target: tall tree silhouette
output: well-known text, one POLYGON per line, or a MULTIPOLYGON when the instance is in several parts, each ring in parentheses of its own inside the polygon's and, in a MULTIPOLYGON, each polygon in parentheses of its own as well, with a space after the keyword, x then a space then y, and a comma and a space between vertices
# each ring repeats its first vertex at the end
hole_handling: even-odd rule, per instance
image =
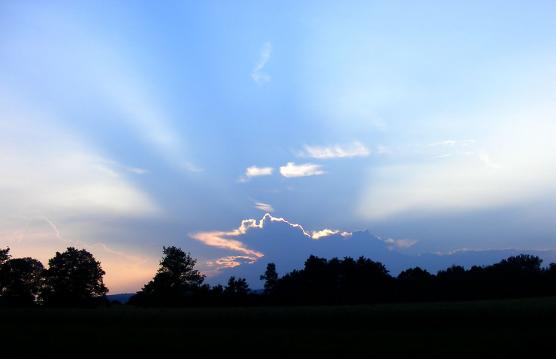
POLYGON ((160 262, 160 266, 154 278, 141 289, 135 296, 130 299, 130 303, 141 305, 174 306, 186 304, 187 300, 192 298, 200 288, 204 280, 204 276, 199 271, 194 268, 196 264, 196 260, 191 257, 190 254, 185 252, 181 249, 174 246, 163 247, 163 257, 160 262))
POLYGON ((264 293, 268 295, 269 294, 271 294, 274 289, 275 288, 278 281, 278 274, 276 270, 276 266, 275 263, 268 263, 264 274, 260 276, 260 279, 265 281, 264 286, 264 293))
POLYGON ((34 304, 39 293, 41 285, 44 268, 42 264, 37 260, 32 258, 21 258, 9 259, 0 266, 0 303, 4 305, 17 306, 26 306, 34 304))
POLYGON ((62 253, 57 252, 55 256, 49 260, 49 267, 45 272, 44 287, 40 295, 46 305, 60 306, 89 305, 97 302, 100 298, 104 297, 108 290, 103 282, 103 277, 105 273, 102 269, 100 262, 96 261, 93 255, 89 252, 83 249, 79 250, 73 247, 68 247, 66 251, 62 253))

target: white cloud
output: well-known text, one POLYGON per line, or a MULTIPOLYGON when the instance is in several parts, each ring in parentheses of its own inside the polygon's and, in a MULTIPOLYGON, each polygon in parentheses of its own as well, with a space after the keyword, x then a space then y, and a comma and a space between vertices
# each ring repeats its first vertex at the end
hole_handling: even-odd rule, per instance
POLYGON ((260 52, 258 60, 254 68, 251 73, 251 77, 257 84, 261 85, 270 81, 271 80, 271 76, 263 71, 264 68, 270 59, 272 52, 272 45, 269 41, 263 44, 260 52))
POLYGON ((84 213, 129 216, 151 215, 157 213, 158 209, 151 199, 132 184, 120 172, 121 167, 97 152, 83 140, 55 123, 53 119, 44 113, 15 107, 13 101, 9 105, 7 101, 0 104, 3 119, 0 123, 0 166, 3 170, 0 179, 0 190, 3 199, 0 205, 0 213, 12 213, 43 212, 74 216, 84 213))
POLYGON ((308 157, 318 159, 328 159, 343 158, 360 157, 364 157, 369 156, 370 152, 368 148, 359 142, 354 142, 349 145, 318 146, 313 146, 305 145, 304 150, 300 154, 301 157, 308 157))
POLYGON ((251 177, 267 176, 272 175, 273 171, 273 167, 263 167, 251 166, 247 168, 245 172, 245 176, 250 178, 251 177))
POLYGON ((450 148, 449 152, 442 152, 431 158, 430 153, 425 153, 423 158, 378 166, 369 169, 369 180, 360 197, 359 212, 364 218, 379 220, 390 216, 411 212, 465 211, 511 205, 538 198, 554 192, 553 184, 556 179, 556 145, 551 134, 556 133, 556 124, 553 119, 554 107, 551 103, 532 101, 521 106, 514 104, 515 107, 498 108, 478 114, 470 114, 474 122, 483 123, 485 132, 480 141, 470 140, 465 141, 447 140, 431 144, 430 148, 450 148))
POLYGON ((280 171, 281 175, 287 178, 289 178, 323 175, 325 173, 322 169, 322 165, 313 164, 309 163, 301 164, 296 165, 296 164, 292 162, 288 162, 285 166, 280 166, 280 171))
POLYGON ((336 234, 339 232, 337 230, 325 229, 322 230, 314 231, 310 235, 312 239, 320 239, 320 238, 336 234))
POLYGON ((256 208, 267 213, 270 213, 274 211, 273 207, 269 204, 261 202, 256 202, 255 204, 255 208, 256 208))

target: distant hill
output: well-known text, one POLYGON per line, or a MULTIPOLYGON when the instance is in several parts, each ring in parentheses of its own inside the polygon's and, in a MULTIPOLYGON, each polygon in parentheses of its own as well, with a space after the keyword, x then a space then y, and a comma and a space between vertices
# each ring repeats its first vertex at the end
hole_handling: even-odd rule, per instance
POLYGON ((115 294, 107 295, 107 298, 110 302, 115 301, 119 302, 123 304, 128 302, 129 300, 135 293, 118 293, 120 294, 115 294))

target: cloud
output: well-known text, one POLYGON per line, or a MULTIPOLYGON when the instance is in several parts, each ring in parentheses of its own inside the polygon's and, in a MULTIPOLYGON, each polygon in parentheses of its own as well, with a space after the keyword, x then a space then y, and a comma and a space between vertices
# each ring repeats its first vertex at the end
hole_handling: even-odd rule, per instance
POLYGON ((407 249, 413 246, 418 242, 417 240, 407 239, 395 239, 389 238, 383 241, 387 244, 388 244, 390 248, 407 249))
POLYGON ((234 255, 217 258, 218 259, 213 260, 208 260, 205 264, 208 269, 203 272, 208 276, 212 276, 216 275, 221 271, 225 269, 235 268, 243 264, 253 264, 257 260, 252 257, 248 256, 234 255))
POLYGON ((270 213, 274 211, 273 207, 269 204, 261 202, 256 202, 255 204, 255 208, 256 208, 267 213, 270 213))
POLYGON ((147 170, 142 168, 134 167, 126 167, 126 170, 131 173, 139 175, 147 174, 150 172, 147 170))
POLYGON ((249 248, 241 241, 234 239, 247 233, 248 230, 252 228, 262 228, 263 224, 263 219, 258 222, 254 219, 248 219, 242 221, 239 227, 230 231, 217 231, 197 232, 190 235, 190 237, 203 243, 208 246, 227 250, 240 253, 244 256, 252 260, 256 260, 264 255, 263 253, 249 248))
MULTIPOLYGON (((208 268, 209 273, 217 273, 219 270, 238 266, 243 263, 255 263, 268 254, 275 255, 276 246, 284 245, 287 247, 288 237, 295 237, 302 238, 311 242, 319 242, 328 237, 337 236, 340 238, 348 238, 352 233, 337 230, 327 229, 312 231, 307 231, 299 224, 293 223, 281 217, 275 217, 267 213, 259 220, 253 219, 243 220, 238 228, 228 231, 203 231, 190 234, 190 237, 201 242, 210 247, 227 250, 239 254, 233 255, 229 255, 210 260, 205 264, 208 268), (262 234, 270 234, 267 241, 258 237, 262 234), (281 243, 273 242, 281 236, 285 240, 281 243), (281 231, 273 233, 276 229, 281 231)), ((305 251, 298 248, 295 250, 305 251)), ((291 247, 286 250, 290 251, 291 247)))
POLYGON ((272 45, 269 41, 263 44, 260 52, 258 61, 257 62, 251 73, 251 77, 256 84, 261 85, 265 83, 270 82, 271 76, 264 72, 263 70, 266 65, 269 61, 271 57, 272 51, 272 45))
POLYGON ((266 176, 272 175, 273 171, 273 167, 263 167, 251 166, 247 168, 245 172, 245 176, 249 178, 253 177, 266 176))
POLYGON ((353 157, 367 157, 370 153, 369 149, 362 144, 358 142, 353 143, 349 145, 320 146, 312 146, 306 145, 303 150, 299 155, 302 157, 308 157, 318 159, 352 158, 353 157))
POLYGON ((20 106, 14 101, 0 103, 4 120, 0 122, 0 167, 4 169, 0 181, 0 190, 2 194, 2 203, 0 203, 0 213, 49 213, 64 217, 85 214, 131 216, 153 215, 160 212, 152 199, 127 180, 121 167, 97 151, 85 141, 58 124, 44 111, 37 111, 20 106))
POLYGON ((310 237, 313 239, 317 240, 326 237, 338 234, 342 236, 343 237, 347 237, 351 236, 352 232, 341 232, 338 230, 326 229, 322 229, 324 230, 313 231, 311 232, 310 237))
POLYGON ((247 182, 252 179, 251 178, 255 177, 268 176, 272 175, 272 174, 274 170, 272 167, 263 167, 251 166, 247 168, 246 169, 244 175, 239 178, 238 181, 243 183, 247 182))
POLYGON ((534 105, 519 106, 505 110, 497 109, 477 115, 479 123, 484 123, 487 130, 480 142, 473 140, 462 141, 450 140, 432 143, 427 151, 407 160, 379 165, 369 169, 367 182, 360 196, 359 213, 364 219, 381 220, 394 216, 420 212, 432 214, 449 211, 468 211, 514 205, 533 200, 537 200, 555 193, 553 184, 556 179, 556 158, 552 155, 556 150, 551 134, 556 132, 556 123, 553 119, 554 105, 541 102, 534 105))
POLYGON ((322 165, 313 164, 309 163, 301 164, 296 165, 296 164, 292 162, 288 162, 285 166, 280 166, 280 171, 281 175, 287 178, 304 177, 309 176, 313 176, 322 175, 326 173, 322 170, 322 165))

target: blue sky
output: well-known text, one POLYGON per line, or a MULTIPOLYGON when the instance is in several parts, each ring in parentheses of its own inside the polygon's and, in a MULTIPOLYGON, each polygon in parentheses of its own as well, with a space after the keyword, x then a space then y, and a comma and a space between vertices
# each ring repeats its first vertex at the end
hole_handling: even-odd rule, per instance
POLYGON ((0 3, 0 212, 0 241, 19 255, 33 255, 43 260, 70 243, 91 248, 113 272, 135 273, 121 278, 109 273, 112 289, 134 288, 151 275, 163 244, 176 244, 190 251, 203 263, 214 259, 214 248, 194 239, 195 234, 233 230, 245 218, 261 218, 266 209, 313 232, 325 228, 343 231, 366 229, 385 238, 414 241, 422 251, 447 251, 460 248, 554 248, 556 229, 551 213, 555 210, 556 150, 556 101, 556 4, 552 1, 508 1, 222 2, 4 1, 0 3))

